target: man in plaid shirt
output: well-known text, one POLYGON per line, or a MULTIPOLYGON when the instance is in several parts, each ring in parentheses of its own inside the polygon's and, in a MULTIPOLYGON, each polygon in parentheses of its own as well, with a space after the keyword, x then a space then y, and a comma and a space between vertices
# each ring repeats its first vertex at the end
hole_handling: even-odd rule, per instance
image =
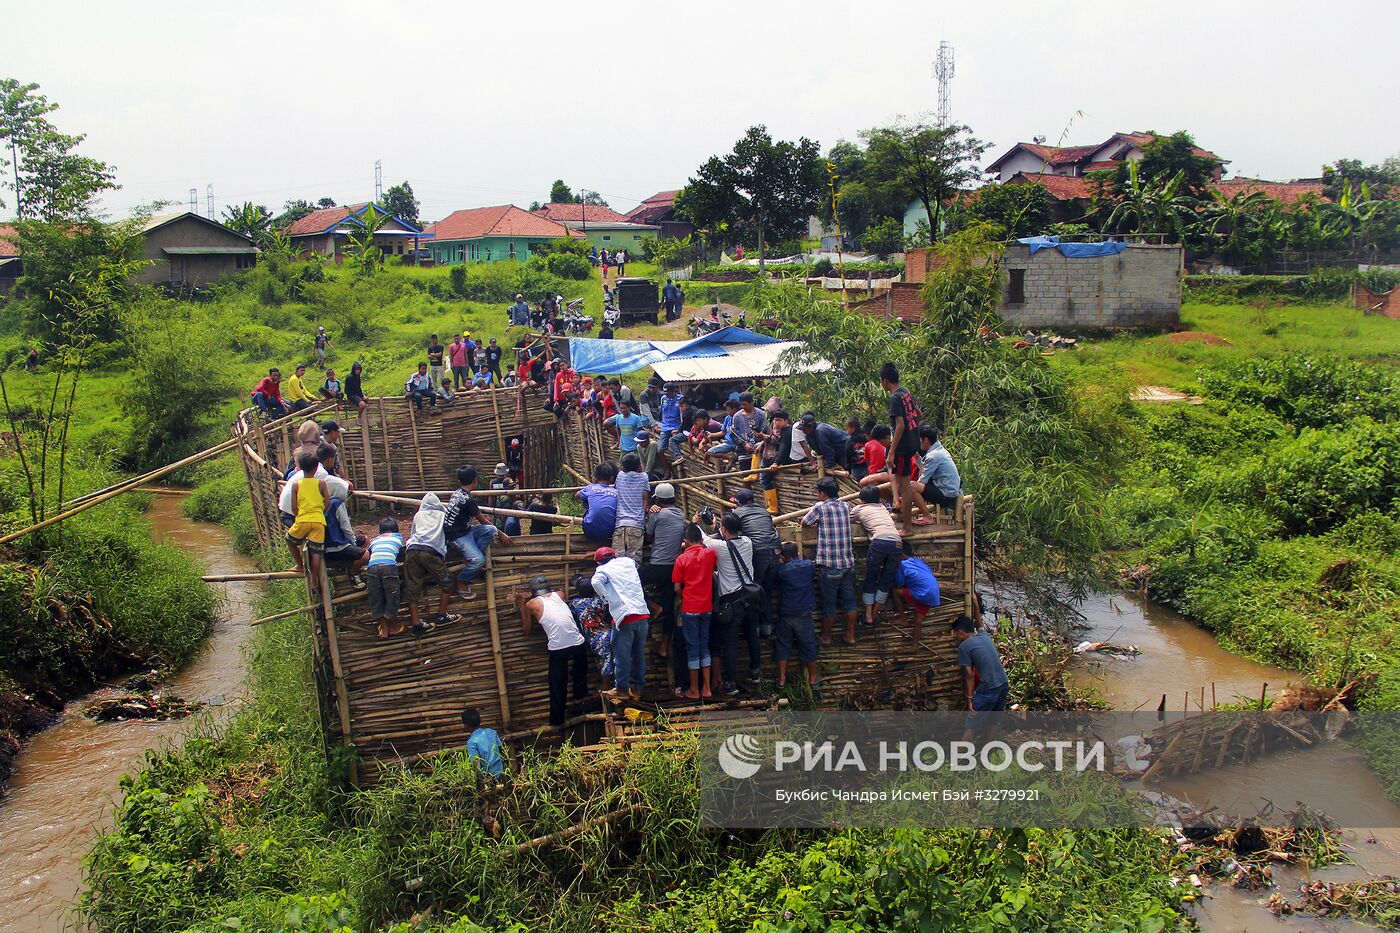
POLYGON ((825 646, 832 644, 831 633, 838 611, 845 612, 846 618, 845 644, 854 644, 856 640, 857 607, 854 586, 854 560, 853 556, 850 507, 839 499, 839 487, 834 479, 824 478, 816 484, 818 499, 801 521, 803 525, 816 525, 818 534, 814 559, 821 597, 823 620, 821 644, 825 646))

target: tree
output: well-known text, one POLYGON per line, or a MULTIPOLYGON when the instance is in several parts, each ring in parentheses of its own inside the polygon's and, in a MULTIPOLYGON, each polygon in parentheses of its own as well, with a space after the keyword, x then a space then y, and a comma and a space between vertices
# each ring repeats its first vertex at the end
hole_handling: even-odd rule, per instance
POLYGON ((1210 200, 1203 203, 1197 215, 1195 231, 1200 238, 1210 243, 1215 254, 1225 261, 1238 265, 1265 261, 1272 256, 1277 225, 1278 203, 1260 191, 1240 191, 1228 198, 1216 188, 1209 188, 1210 200))
POLYGON ((388 214, 378 210, 371 203, 358 216, 359 224, 352 225, 345 250, 346 262, 362 277, 371 277, 379 270, 383 262, 383 255, 376 241, 376 234, 389 218, 388 214))
POLYGON ((1123 160, 1114 170, 1114 188, 1120 192, 1128 185, 1128 168, 1136 162, 1140 178, 1150 183, 1161 184, 1177 175, 1181 174, 1180 193, 1199 198, 1205 197, 1221 166, 1220 161, 1212 156, 1200 154, 1191 133, 1179 131, 1168 136, 1157 135, 1142 147, 1142 158, 1138 160, 1123 160))
POLYGON ((283 230, 317 209, 315 205, 303 199, 292 199, 285 202, 283 206, 283 212, 272 221, 273 229, 283 230))
POLYGON ((417 227, 419 223, 419 202, 416 198, 409 182, 405 181, 391 187, 384 192, 381 206, 387 213, 412 226, 417 227))
POLYGON ((745 232, 752 230, 758 241, 759 268, 764 268, 764 245, 769 234, 779 240, 799 235, 808 217, 818 208, 825 182, 816 143, 804 137, 795 142, 774 141, 762 124, 751 127, 726 156, 711 156, 697 171, 677 197, 677 210, 698 226, 723 236, 734 221, 745 232))
POLYGON ((59 133, 46 116, 58 108, 37 91, 37 84, 21 84, 13 79, 0 79, 0 138, 9 153, 0 157, 0 166, 8 168, 8 177, 0 185, 14 191, 16 216, 22 220, 71 221, 87 219, 93 198, 102 191, 116 188, 113 169, 106 163, 75 153, 85 136, 59 133))
POLYGON ((867 251, 875 253, 880 260, 888 259, 891 254, 902 251, 904 247, 903 225, 901 219, 888 217, 868 226, 861 238, 861 244, 867 251))
MULTIPOLYGON (((842 235, 860 241, 868 226, 884 218, 901 218, 910 198, 910 194, 869 175, 866 150, 856 143, 841 139, 832 147, 827 156, 827 168, 836 187, 835 209, 839 214, 842 235)), ((818 216, 827 224, 834 223, 833 204, 831 197, 822 197, 818 216)))
POLYGON ((1389 158, 1380 164, 1366 165, 1361 160, 1344 158, 1322 167, 1323 194, 1334 202, 1341 197, 1344 182, 1350 181, 1356 190, 1363 184, 1368 185, 1372 196, 1378 200, 1390 198, 1393 189, 1400 189, 1400 154, 1389 158))
POLYGON ((1041 183, 988 185, 978 189, 963 209, 963 215, 968 222, 987 222, 995 224, 1004 231, 1003 236, 1007 239, 1038 235, 1044 232, 1050 223, 1050 200, 1048 192, 1041 183))
POLYGON ((336 201, 330 197, 322 197, 316 202, 315 209, 325 209, 337 206, 336 201))
POLYGON ((250 238, 260 246, 264 246, 268 238, 273 220, 270 212, 264 205, 255 205, 251 202, 246 201, 239 205, 225 208, 223 220, 225 226, 250 238))
POLYGON ((918 123, 901 123, 894 126, 870 129, 861 134, 867 145, 867 178, 871 184, 886 186, 900 192, 907 198, 917 198, 924 207, 932 239, 936 243, 941 231, 940 219, 944 206, 980 176, 979 160, 989 145, 973 137, 969 128, 960 124, 941 127, 918 123))
POLYGON ((550 188, 549 203, 577 203, 577 198, 570 187, 561 179, 556 179, 550 188))

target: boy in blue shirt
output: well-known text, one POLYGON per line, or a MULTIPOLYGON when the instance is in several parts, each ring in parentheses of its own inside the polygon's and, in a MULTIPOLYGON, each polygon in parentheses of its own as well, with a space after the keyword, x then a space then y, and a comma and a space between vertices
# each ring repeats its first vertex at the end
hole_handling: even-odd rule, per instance
POLYGON ((461 718, 464 726, 469 732, 466 747, 469 759, 478 761, 484 772, 494 777, 499 777, 506 769, 501 755, 502 743, 498 734, 494 729, 482 727, 480 713, 475 707, 469 707, 463 711, 461 718))
POLYGON ((615 475, 611 464, 603 463, 596 466, 594 472, 594 482, 578 491, 577 496, 586 505, 581 529, 587 538, 610 545, 616 524, 618 501, 617 490, 612 484, 615 475))
POLYGON ((630 401, 623 399, 618 402, 618 413, 604 420, 603 424, 605 428, 616 433, 620 449, 624 454, 635 452, 637 447, 637 434, 651 424, 650 419, 633 412, 630 401))
POLYGON ((368 595, 372 620, 376 625, 379 637, 384 638, 403 632, 403 625, 394 623, 399 610, 401 586, 398 562, 404 547, 404 539, 400 533, 397 521, 391 517, 384 517, 379 524, 379 534, 368 544, 369 560, 366 571, 368 595))
POLYGON ((922 624, 930 609, 940 605, 941 599, 938 582, 930 567, 921 559, 914 556, 909 541, 902 543, 903 557, 896 573, 895 596, 896 607, 912 614, 912 634, 916 641, 921 638, 922 624))
POLYGON ((780 689, 786 685, 786 672, 794 641, 796 641, 798 657, 807 675, 809 684, 815 689, 821 682, 816 665, 817 647, 814 623, 815 603, 815 568, 812 561, 799 557, 796 542, 784 542, 781 549, 782 563, 778 570, 779 623, 776 629, 774 651, 778 672, 777 685, 780 689))

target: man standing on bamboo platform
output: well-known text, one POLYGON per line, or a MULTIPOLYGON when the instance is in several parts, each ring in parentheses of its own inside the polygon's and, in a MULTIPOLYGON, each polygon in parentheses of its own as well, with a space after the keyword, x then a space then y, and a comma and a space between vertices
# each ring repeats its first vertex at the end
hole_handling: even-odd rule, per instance
POLYGON ((645 537, 650 546, 647 563, 643 566, 643 577, 652 599, 660 609, 658 619, 663 635, 660 650, 661 658, 672 658, 672 667, 677 676, 677 683, 682 682, 686 677, 685 652, 679 649, 684 645, 676 636, 675 613, 675 594, 673 586, 674 563, 681 553, 686 522, 684 514, 675 504, 675 489, 671 483, 659 483, 651 495, 652 502, 645 523, 645 537))
POLYGON ((427 349, 427 354, 430 374, 434 386, 440 386, 445 375, 444 362, 445 348, 441 343, 438 334, 432 334, 427 349))
POLYGON ((453 389, 459 389, 470 383, 470 372, 468 364, 468 350, 462 334, 454 334, 452 343, 448 346, 447 353, 448 360, 453 376, 453 389))
POLYGON ((469 465, 458 468, 459 489, 454 491, 446 510, 444 522, 444 535, 464 556, 464 566, 458 578, 457 594, 469 600, 475 596, 472 584, 486 563, 486 555, 493 542, 497 541, 506 546, 512 544, 511 538, 495 526, 481 511, 472 492, 477 487, 478 473, 475 467, 469 465))
POLYGON ((818 500, 801 520, 804 526, 817 525, 817 538, 814 559, 822 605, 823 624, 820 642, 825 647, 832 643, 831 634, 838 610, 844 612, 846 617, 845 644, 856 644, 857 611, 854 587, 854 558, 852 544, 850 507, 839 498, 839 488, 835 480, 829 477, 817 481, 818 500))
POLYGON ((447 546, 444 530, 446 512, 436 494, 428 491, 424 496, 412 524, 412 531, 406 547, 404 567, 403 596, 408 605, 412 629, 416 635, 429 631, 438 624, 456 621, 458 617, 447 614, 446 610, 451 594, 451 581, 447 574, 445 561, 447 546), (421 623, 419 605, 428 584, 437 584, 440 589, 436 618, 433 623, 421 623))
POLYGON ((560 594, 553 589, 547 577, 540 575, 530 580, 531 594, 517 593, 516 599, 522 622, 522 632, 528 636, 533 623, 538 622, 546 636, 549 659, 548 675, 549 693, 549 724, 557 728, 563 727, 566 718, 567 690, 572 680, 572 696, 575 701, 583 699, 587 694, 587 655, 584 639, 569 607, 560 594))
POLYGON ((918 478, 921 470, 919 432, 922 422, 921 412, 910 391, 899 384, 900 376, 897 366, 890 361, 882 365, 880 372, 881 386, 890 393, 889 416, 892 432, 888 465, 895 484, 895 494, 900 503, 900 512, 904 534, 913 534, 917 525, 926 525, 932 522, 927 505, 919 492, 912 487, 912 481, 918 478), (916 504, 925 516, 915 521, 911 514, 916 504))
POLYGON ((601 547, 594 554, 598 566, 591 580, 594 591, 606 600, 614 627, 612 650, 614 663, 615 685, 609 696, 639 698, 645 682, 646 666, 645 646, 649 630, 650 611, 646 601, 636 562, 629 558, 618 558, 611 547, 601 547))

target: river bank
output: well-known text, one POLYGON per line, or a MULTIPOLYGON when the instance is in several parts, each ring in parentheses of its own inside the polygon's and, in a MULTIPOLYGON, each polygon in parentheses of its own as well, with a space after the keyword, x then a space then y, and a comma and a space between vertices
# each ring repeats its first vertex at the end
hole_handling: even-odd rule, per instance
MULTIPOLYGON (((14 892, 0 919, 2 933, 45 933, 64 929, 80 888, 82 862, 98 829, 110 822, 113 803, 120 800, 119 776, 140 769, 147 749, 175 745, 238 707, 244 670, 242 658, 258 584, 240 583, 225 586, 225 598, 218 617, 194 660, 159 689, 191 700, 211 703, 211 710, 183 720, 95 723, 82 714, 85 699, 68 703, 52 727, 34 736, 20 753, 7 796, 0 804, 0 839, 4 844, 0 863, 0 888, 14 892)), ((208 566, 230 572, 255 569, 251 561, 236 551, 230 534, 221 526, 189 521, 181 512, 179 499, 159 497, 146 514, 155 539, 177 546, 208 566)))

